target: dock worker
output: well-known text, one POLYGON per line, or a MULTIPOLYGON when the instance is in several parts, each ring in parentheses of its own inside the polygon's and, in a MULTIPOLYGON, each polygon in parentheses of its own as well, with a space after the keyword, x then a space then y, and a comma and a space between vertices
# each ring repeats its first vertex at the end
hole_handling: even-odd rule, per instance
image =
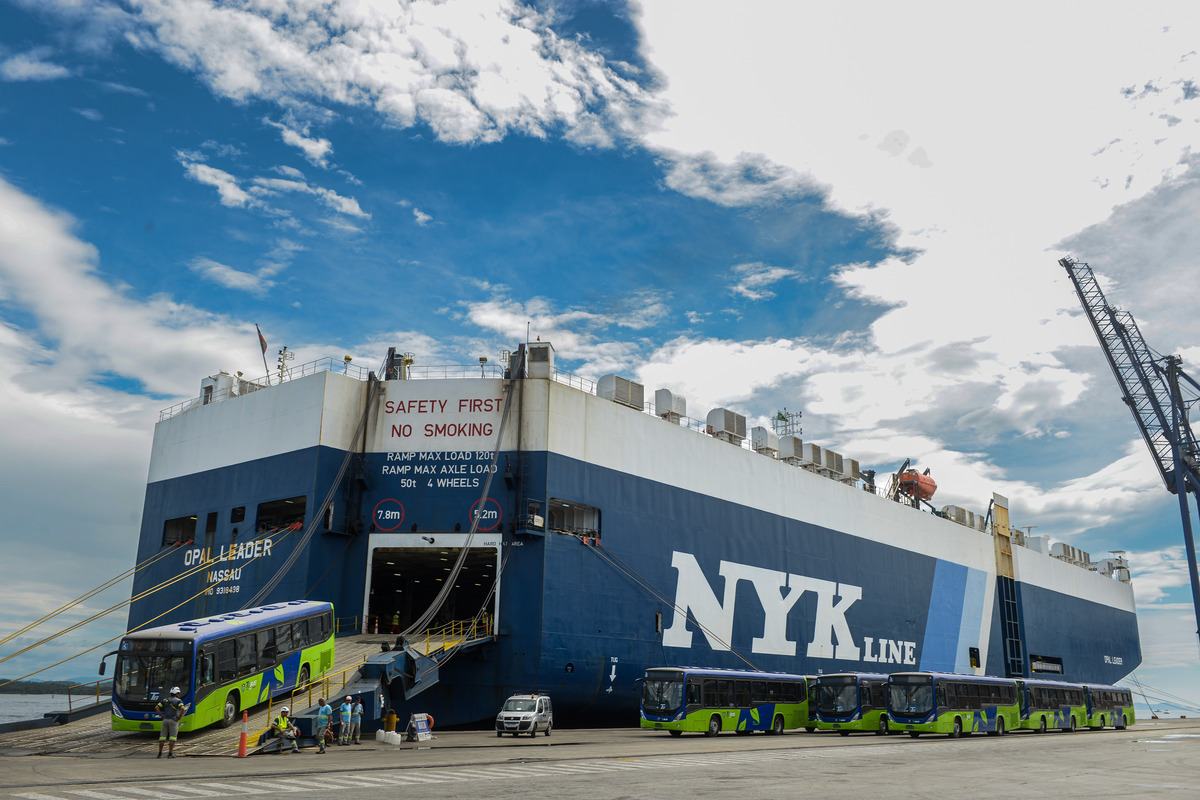
POLYGON ((319 744, 318 754, 324 754, 333 713, 332 707, 326 702, 325 698, 319 698, 318 702, 317 719, 317 736, 319 744))
POLYGON ((285 754, 287 742, 291 741, 291 752, 295 753, 299 751, 297 740, 299 733, 289 717, 289 709, 286 705, 280 708, 280 713, 272 725, 272 732, 281 740, 279 754, 285 754))
POLYGON ((393 614, 392 621, 391 633, 396 634, 400 632, 400 616, 398 610, 393 614))
POLYGON ((353 700, 353 705, 351 713, 350 732, 351 744, 356 745, 361 745, 360 738, 362 716, 364 708, 361 698, 353 700))
POLYGON ((345 746, 350 744, 350 735, 351 721, 353 710, 353 700, 351 696, 347 696, 339 708, 340 716, 339 746, 345 746))
POLYGON ((173 687, 170 691, 170 696, 156 705, 155 710, 162 720, 157 758, 162 758, 164 742, 169 742, 168 753, 168 758, 174 758, 174 748, 177 740, 180 720, 186 714, 188 707, 179 697, 181 691, 179 687, 173 687))

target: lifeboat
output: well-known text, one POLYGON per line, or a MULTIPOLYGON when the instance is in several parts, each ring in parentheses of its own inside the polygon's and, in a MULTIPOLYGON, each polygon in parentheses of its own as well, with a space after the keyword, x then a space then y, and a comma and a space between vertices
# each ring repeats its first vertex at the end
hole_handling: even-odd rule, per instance
POLYGON ((927 474, 922 474, 913 469, 910 469, 897 474, 897 484, 909 495, 927 501, 931 499, 936 491, 937 487, 936 481, 927 474))

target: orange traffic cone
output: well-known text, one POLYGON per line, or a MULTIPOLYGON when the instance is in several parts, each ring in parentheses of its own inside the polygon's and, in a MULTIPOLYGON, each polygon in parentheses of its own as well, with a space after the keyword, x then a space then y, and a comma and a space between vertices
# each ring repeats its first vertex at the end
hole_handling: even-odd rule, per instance
POLYGON ((244 711, 243 714, 238 752, 238 757, 242 758, 247 757, 248 711, 244 711))

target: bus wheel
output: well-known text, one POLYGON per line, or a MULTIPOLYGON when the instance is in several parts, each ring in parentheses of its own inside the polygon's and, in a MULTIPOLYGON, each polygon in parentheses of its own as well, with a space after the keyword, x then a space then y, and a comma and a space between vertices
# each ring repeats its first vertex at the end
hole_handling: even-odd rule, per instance
POLYGON ((236 720, 239 709, 239 695, 237 691, 231 691, 226 698, 223 715, 219 723, 220 727, 227 728, 231 726, 236 720))
POLYGON ((908 731, 908 733, 911 737, 915 739, 919 737, 920 733, 919 731, 908 731))
POLYGON ((1099 729, 1102 730, 1105 726, 1105 716, 1101 714, 1099 721, 1099 729))
POLYGON ((807 726, 803 729, 808 733, 812 733, 817 729, 813 726, 807 726))
POLYGON ((717 715, 713 715, 710 720, 706 733, 707 736, 717 736, 721 731, 722 726, 720 717, 717 715))
POLYGON ((844 736, 848 736, 850 733, 850 731, 846 729, 839 729, 838 731, 839 735, 844 736))
POLYGON ((309 683, 310 677, 310 671, 308 666, 306 663, 300 670, 297 683, 297 689, 302 689, 309 683))
POLYGON ((889 731, 888 721, 886 715, 881 715, 879 719, 879 725, 875 735, 887 735, 889 731))
POLYGON ((996 732, 998 736, 1004 736, 1006 731, 1005 726, 1004 717, 998 717, 996 724, 996 732))
POLYGON ((1070 721, 1070 729, 1069 727, 1070 732, 1075 732, 1077 728, 1077 724, 1074 715, 1072 715, 1070 721))
POLYGON ((1045 716, 1041 716, 1040 725, 1036 732, 1040 734, 1043 734, 1047 732, 1047 724, 1045 716))
POLYGON ((668 731, 671 736, 677 737, 682 735, 682 730, 672 729, 668 731))
POLYGON ((963 728, 961 718, 955 717, 953 725, 953 729, 949 736, 951 738, 959 738, 962 736, 963 728))
POLYGON ((773 722, 771 733, 778 736, 784 732, 784 720, 782 715, 776 715, 773 722))

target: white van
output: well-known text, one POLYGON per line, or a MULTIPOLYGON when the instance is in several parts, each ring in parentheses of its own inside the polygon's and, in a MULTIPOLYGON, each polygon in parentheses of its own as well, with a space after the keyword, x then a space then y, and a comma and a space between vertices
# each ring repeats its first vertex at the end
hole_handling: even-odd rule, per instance
POLYGON ((508 698, 497 716, 495 725, 497 738, 508 732, 514 736, 524 733, 535 736, 540 729, 547 737, 551 734, 553 719, 551 698, 544 694, 517 694, 508 698))

